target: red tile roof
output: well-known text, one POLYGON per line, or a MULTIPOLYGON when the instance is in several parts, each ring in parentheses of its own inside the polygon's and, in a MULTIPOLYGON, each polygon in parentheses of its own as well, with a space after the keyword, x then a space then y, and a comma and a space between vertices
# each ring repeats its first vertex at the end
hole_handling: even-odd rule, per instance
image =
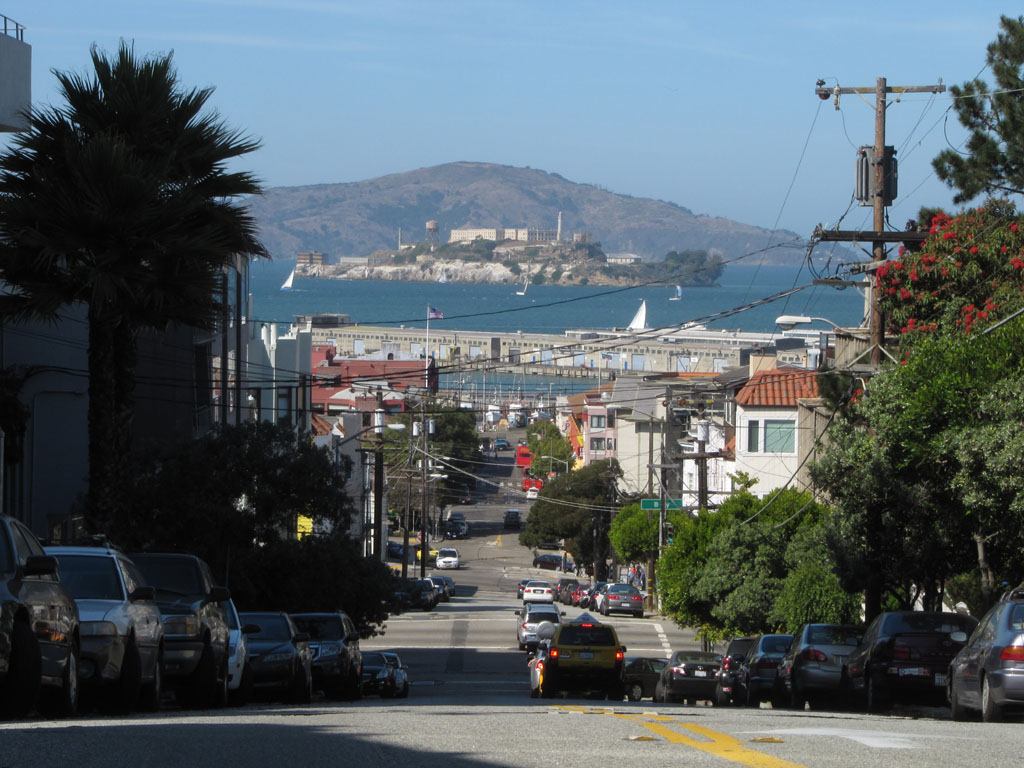
POLYGON ((735 398, 737 404, 750 407, 796 407, 798 398, 812 398, 818 395, 815 371, 776 369, 759 371, 740 389, 735 398))

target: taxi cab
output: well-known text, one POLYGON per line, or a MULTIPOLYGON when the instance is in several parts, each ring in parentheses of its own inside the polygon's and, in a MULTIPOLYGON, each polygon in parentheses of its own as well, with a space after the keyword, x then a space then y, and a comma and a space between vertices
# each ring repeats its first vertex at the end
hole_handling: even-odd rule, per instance
POLYGON ((538 638, 542 639, 542 673, 537 675, 537 693, 544 698, 551 698, 562 692, 602 692, 609 700, 620 701, 624 694, 623 672, 626 647, 620 643, 614 628, 610 625, 601 623, 585 612, 572 621, 556 625, 543 623, 537 627, 538 638))

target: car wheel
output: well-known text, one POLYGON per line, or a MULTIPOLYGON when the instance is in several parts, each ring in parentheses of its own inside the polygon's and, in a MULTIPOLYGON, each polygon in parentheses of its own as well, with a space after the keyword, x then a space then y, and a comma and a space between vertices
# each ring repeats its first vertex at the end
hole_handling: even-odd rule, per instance
POLYGON ((745 689, 745 703, 747 707, 760 707, 760 701, 758 688, 748 683, 745 689))
POLYGON ((361 670, 354 666, 350 670, 349 675, 346 680, 344 687, 344 697, 346 700, 353 701, 360 699, 362 695, 361 678, 361 670))
POLYGON ((730 694, 726 693, 719 683, 716 687, 713 701, 716 706, 728 706, 731 702, 730 694))
POLYGON ((877 677, 871 670, 866 670, 865 674, 866 700, 867 710, 874 713, 886 711, 889 707, 890 703, 889 697, 881 690, 881 686, 877 677))
POLYGON ((407 698, 409 694, 409 683, 406 681, 401 691, 397 695, 398 698, 407 698))
POLYGON ((525 643, 521 642, 518 643, 519 649, 521 651, 525 651, 527 647, 525 643))
POLYGON ((948 693, 952 719, 959 722, 967 720, 969 715, 968 710, 959 702, 959 693, 955 678, 952 673, 950 675, 948 693))
POLYGON ((308 677, 304 668, 300 661, 295 671, 289 684, 288 693, 287 697, 290 702, 304 704, 311 702, 311 681, 308 677))
POLYGON ((642 611, 638 611, 633 614, 634 618, 643 618, 644 616, 644 612, 642 611))
POLYGON ((634 683, 628 688, 627 695, 628 700, 634 702, 641 701, 643 697, 643 693, 642 686, 638 683, 634 683))
POLYGON ((198 665, 191 676, 187 687, 184 692, 187 704, 193 708, 204 709, 210 708, 215 704, 218 688, 218 679, 217 668, 212 649, 208 644, 203 649, 198 665))
POLYGON ((772 709, 781 709, 785 707, 786 698, 785 697, 785 688, 781 681, 776 679, 773 684, 770 700, 772 709))
POLYGON ((1002 707, 994 701, 988 676, 986 675, 982 681, 981 701, 982 707, 982 718, 984 722, 999 722, 1003 719, 1002 707))
POLYGON ((696 706, 698 700, 693 698, 689 698, 685 700, 687 706, 696 706))
POLYGON ((535 699, 539 697, 540 692, 538 688, 535 688, 531 686, 530 693, 530 698, 534 698, 535 699))
POLYGON ((791 680, 791 688, 789 705, 793 709, 803 711, 805 708, 806 698, 799 688, 795 679, 795 678, 791 680))
POLYGON ((23 621, 15 621, 13 625, 8 673, 0 688, 0 713, 6 718, 24 718, 32 709, 38 699, 41 682, 41 657, 38 641, 28 624, 23 621))
POLYGON ((247 660, 243 666, 239 686, 233 691, 229 691, 229 704, 234 707, 239 707, 244 706, 251 700, 254 687, 254 674, 247 660))
POLYGON ((159 710, 163 691, 163 649, 161 645, 154 662, 154 667, 152 680, 141 687, 138 706, 141 711, 150 712, 155 712, 159 710))
POLYGON ((224 659, 221 668, 221 672, 215 694, 214 707, 221 708, 227 706, 230 692, 229 687, 229 662, 227 648, 225 648, 224 659))
POLYGON ((69 650, 60 687, 56 689, 43 690, 39 705, 40 712, 46 715, 64 717, 72 715, 77 711, 79 690, 78 671, 79 648, 73 643, 69 650))
POLYGON ((655 701, 659 703, 666 703, 666 697, 664 687, 660 679, 656 684, 654 698, 655 701))
POLYGON ((117 687, 115 705, 121 712, 131 712, 135 708, 140 696, 142 684, 142 673, 141 656, 134 637, 128 640, 123 657, 120 676, 117 687))

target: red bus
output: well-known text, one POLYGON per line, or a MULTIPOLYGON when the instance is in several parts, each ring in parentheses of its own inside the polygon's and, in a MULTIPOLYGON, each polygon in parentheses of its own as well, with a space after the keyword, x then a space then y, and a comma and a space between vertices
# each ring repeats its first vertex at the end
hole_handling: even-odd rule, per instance
POLYGON ((531 466, 533 456, 528 447, 529 446, 521 445, 517 447, 516 458, 516 466, 527 469, 531 466))

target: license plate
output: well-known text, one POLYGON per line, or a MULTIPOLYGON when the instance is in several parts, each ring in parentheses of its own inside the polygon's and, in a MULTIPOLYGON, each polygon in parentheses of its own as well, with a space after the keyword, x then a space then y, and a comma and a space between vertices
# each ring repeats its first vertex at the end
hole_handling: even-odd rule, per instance
POLYGON ((561 657, 566 659, 572 657, 572 655, 570 651, 564 651, 562 652, 561 653, 561 657))
POLYGON ((579 658, 584 659, 593 659, 594 657, 594 653, 592 652, 580 652, 579 657, 579 658))
POLYGON ((936 673, 934 677, 934 685, 939 686, 945 687, 947 683, 947 679, 946 674, 936 673))
POLYGON ((899 676, 925 676, 929 674, 929 671, 923 668, 899 668, 899 676))
POLYGON ((698 670, 694 671, 694 676, 697 677, 705 677, 707 676, 707 672, 703 670, 698 670))

